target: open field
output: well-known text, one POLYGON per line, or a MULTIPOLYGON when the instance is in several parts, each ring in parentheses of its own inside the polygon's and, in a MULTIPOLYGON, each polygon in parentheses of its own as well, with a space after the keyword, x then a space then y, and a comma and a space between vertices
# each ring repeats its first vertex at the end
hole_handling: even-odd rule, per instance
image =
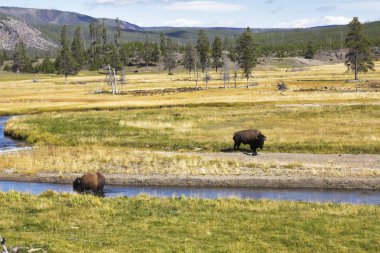
POLYGON ((268 138, 266 142, 266 152, 336 153, 359 153, 380 154, 380 131, 378 127, 380 116, 380 105, 367 105, 316 107, 281 107, 259 103, 251 105, 211 106, 203 106, 186 108, 140 109, 123 111, 103 111, 59 113, 37 115, 13 120, 7 125, 6 132, 17 138, 26 139, 29 143, 45 145, 80 146, 97 145, 101 146, 118 147, 146 148, 158 150, 172 150, 181 151, 198 150, 219 152, 223 149, 233 147, 232 135, 236 130, 254 128, 260 129, 268 138))
POLYGON ((65 194, 59 195, 48 192, 38 196, 23 195, 16 193, 0 193, 0 210, 2 217, 0 224, 2 235, 6 237, 8 245, 43 249, 49 252, 209 252, 343 252, 378 252, 380 248, 380 225, 379 221, 380 207, 373 206, 297 203, 264 201, 218 200, 201 200, 181 198, 156 199, 147 197, 102 199, 90 196, 69 195, 65 194))
MULTIPOLYGON (((104 84, 105 77, 88 72, 83 72, 79 76, 69 77, 69 85, 64 85, 64 78, 55 76, 43 75, 32 76, 19 74, 0 73, 0 90, 0 115, 21 114, 55 111, 112 108, 123 108, 173 106, 194 104, 237 103, 262 103, 291 104, 358 103, 363 104, 380 102, 378 92, 379 88, 380 76, 379 72, 371 72, 361 75, 362 80, 370 80, 370 83, 347 83, 346 81, 352 79, 352 73, 345 73, 346 69, 342 64, 324 66, 304 67, 303 71, 291 72, 285 68, 269 67, 259 67, 254 73, 251 82, 260 84, 251 89, 212 89, 208 91, 168 94, 153 96, 135 96, 131 95, 115 96, 108 94, 93 94, 97 91, 110 91, 110 87, 104 84), (280 93, 276 91, 276 85, 279 80, 285 81, 290 88, 289 92, 280 93), (32 82, 35 78, 38 82, 32 82), (353 92, 357 90, 361 92, 353 92)), ((126 76, 127 82, 124 91, 133 90, 184 87, 195 87, 195 78, 180 71, 173 76, 168 76, 166 72, 149 72, 137 74, 131 74, 131 69, 126 76)), ((213 79, 210 83, 211 88, 223 86, 220 73, 211 73, 213 79)), ((238 85, 243 86, 246 82, 242 79, 238 79, 238 85)), ((376 69, 380 68, 380 62, 376 62, 376 69)), ((200 82, 203 88, 204 83, 200 82)))
MULTIPOLYGON (((38 82, 31 82, 32 76, 22 75, 1 76, 0 115, 40 113, 36 115, 15 118, 6 126, 7 133, 37 146, 32 151, 0 155, 0 170, 11 175, 31 175, 41 173, 55 173, 63 178, 66 173, 81 173, 97 169, 109 175, 142 176, 233 176, 295 178, 304 176, 318 178, 356 178, 376 180, 380 173, 372 166, 343 163, 339 160, 310 162, 291 159, 287 160, 243 159, 239 156, 224 158, 198 154, 221 151, 233 147, 232 134, 239 129, 258 128, 267 136, 264 152, 331 154, 380 154, 380 119, 379 72, 371 72, 361 75, 362 79, 371 81, 356 83, 347 82, 353 75, 345 72, 345 67, 341 64, 305 67, 295 70, 282 68, 280 63, 271 67, 262 65, 255 70, 253 81, 259 85, 249 88, 230 89, 216 88, 224 85, 219 74, 214 73, 209 90, 178 93, 163 93, 151 96, 127 94, 117 96, 105 93, 96 95, 95 91, 107 91, 111 89, 104 84, 104 77, 90 72, 82 72, 79 76, 69 77, 69 84, 65 85, 62 77, 44 75, 33 76, 38 82), (276 92, 276 83, 280 80, 285 81, 291 90, 285 92, 276 92), (6 81, 16 76, 16 81, 6 81), (164 151, 171 155, 159 153, 164 151)), ((128 74, 124 91, 148 90, 170 88, 194 87, 194 77, 181 72, 169 77, 165 72, 158 73, 149 68, 137 74, 128 74)), ((245 86, 244 80, 239 80, 238 86, 245 86)))
MULTIPOLYGON (((155 178, 165 183, 181 179, 199 184, 208 180, 213 183, 224 178, 229 186, 234 179, 251 182, 270 182, 265 186, 285 187, 294 182, 294 187, 314 187, 379 189, 380 120, 379 71, 366 74, 361 77, 371 82, 351 83, 343 65, 306 67, 294 73, 283 68, 262 66, 254 72, 256 87, 223 90, 223 83, 215 73, 209 90, 179 93, 164 93, 150 96, 127 94, 117 96, 98 92, 111 90, 104 83, 104 77, 88 72, 69 78, 69 84, 65 86, 63 78, 49 75, 37 76, 0 74, 0 115, 14 115, 33 114, 14 118, 6 127, 7 133, 35 145, 33 149, 21 152, 0 154, 0 178, 47 180, 48 176, 55 182, 71 182, 77 175, 90 171, 102 171, 112 183, 136 182, 144 185, 144 178, 155 178), (237 129, 260 128, 268 138, 264 151, 254 158, 240 153, 221 153, 223 149, 232 147, 232 135, 237 129), (275 88, 278 80, 284 80, 291 90, 279 93, 275 88)), ((380 248, 380 206, 333 204, 317 204, 263 201, 174 199, 158 199, 145 197, 104 199, 80 195, 45 193, 39 197, 13 193, 0 193, 0 229, 10 245, 44 249, 49 252, 312 252, 378 252, 380 248)), ((125 91, 188 87, 194 87, 194 78, 181 72, 173 76, 147 72, 128 76, 125 91)), ((246 82, 239 80, 238 86, 243 86, 246 82)))

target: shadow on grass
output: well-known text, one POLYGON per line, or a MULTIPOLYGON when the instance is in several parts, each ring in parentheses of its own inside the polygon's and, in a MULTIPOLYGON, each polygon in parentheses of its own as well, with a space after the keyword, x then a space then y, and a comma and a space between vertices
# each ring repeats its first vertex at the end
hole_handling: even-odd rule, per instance
POLYGON ((253 156, 254 156, 252 150, 244 148, 241 148, 238 150, 228 147, 230 148, 222 148, 220 151, 224 153, 238 153, 238 152, 246 155, 253 156))

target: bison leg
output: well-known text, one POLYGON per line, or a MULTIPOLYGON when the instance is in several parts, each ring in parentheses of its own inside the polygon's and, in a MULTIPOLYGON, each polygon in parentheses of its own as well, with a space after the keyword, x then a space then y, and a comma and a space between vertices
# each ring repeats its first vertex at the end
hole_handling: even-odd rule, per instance
POLYGON ((239 142, 235 142, 234 147, 235 151, 236 149, 239 150, 240 150, 240 147, 241 143, 239 142))
POLYGON ((256 146, 251 144, 250 147, 252 151, 253 151, 252 156, 256 156, 257 154, 257 147, 256 146))

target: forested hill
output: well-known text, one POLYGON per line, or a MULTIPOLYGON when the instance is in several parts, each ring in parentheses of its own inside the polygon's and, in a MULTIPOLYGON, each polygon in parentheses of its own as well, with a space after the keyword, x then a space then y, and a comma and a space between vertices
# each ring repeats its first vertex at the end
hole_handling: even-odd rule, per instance
MULTIPOLYGON (((255 34, 256 40, 264 52, 277 52, 280 57, 283 53, 290 54, 297 54, 304 51, 310 40, 316 49, 328 50, 337 49, 344 47, 344 42, 347 32, 347 26, 327 26, 302 29, 261 29, 251 28, 255 34)), ((0 13, 13 17, 26 23, 40 31, 42 37, 59 45, 60 34, 63 25, 68 25, 68 36, 71 39, 77 26, 81 26, 85 40, 89 40, 89 25, 92 23, 104 23, 107 29, 107 36, 109 40, 113 39, 116 25, 115 20, 96 18, 76 13, 53 10, 7 7, 0 7, 0 13)), ((144 41, 148 37, 150 41, 159 41, 160 32, 180 43, 186 43, 189 41, 196 42, 197 38, 197 34, 200 29, 204 29, 210 41, 213 41, 216 36, 220 37, 224 40, 232 40, 241 35, 245 28, 230 28, 226 27, 204 28, 192 27, 194 28, 152 27, 143 28, 125 21, 121 21, 120 26, 122 31, 121 40, 125 42, 130 41, 144 41)), ((364 25, 365 31, 370 41, 373 46, 380 46, 380 22, 371 22, 364 25)), ((26 47, 34 47, 27 43, 26 47)), ((2 28, 0 25, 0 33, 2 28)))

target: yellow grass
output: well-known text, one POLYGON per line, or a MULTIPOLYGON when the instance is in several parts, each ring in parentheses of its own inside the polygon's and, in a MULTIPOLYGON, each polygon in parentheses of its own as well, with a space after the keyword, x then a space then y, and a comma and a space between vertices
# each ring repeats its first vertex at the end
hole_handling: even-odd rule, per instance
MULTIPOLYGON (((149 96, 135 96, 131 95, 115 96, 108 94, 93 94, 100 90, 107 91, 111 90, 105 83, 105 77, 97 74, 93 75, 87 72, 77 76, 69 77, 69 85, 65 85, 63 77, 45 75, 41 76, 19 75, 2 72, 0 76, 0 114, 21 114, 45 111, 70 110, 78 110, 90 108, 117 108, 149 106, 213 103, 273 102, 280 103, 349 103, 353 102, 364 103, 379 103, 379 95, 371 89, 362 89, 360 85, 345 82, 352 79, 352 73, 345 73, 346 69, 343 64, 331 65, 305 68, 305 71, 297 72, 288 72, 284 69, 254 71, 251 82, 256 82, 260 85, 253 88, 248 89, 214 89, 207 91, 149 96), (276 83, 280 80, 285 81, 292 90, 319 88, 324 90, 317 92, 290 92, 280 93, 276 91, 276 83), (356 90, 357 87, 364 92, 347 92, 356 90), (39 81, 36 83, 32 82, 33 78, 39 81)), ((175 87, 195 87, 194 77, 181 72, 169 77, 165 72, 140 74, 127 74, 127 83, 123 91, 143 89, 157 89, 175 87)), ((380 72, 371 72, 361 75, 362 80, 380 81, 380 72)), ((212 73, 213 79, 210 83, 211 88, 223 86, 223 82, 220 78, 220 74, 212 73)), ((238 85, 245 85, 245 81, 240 79, 238 85)), ((376 62, 376 68, 380 69, 380 62, 376 62)))
POLYGON ((0 155, 0 173, 24 174, 49 173, 84 173, 92 171, 101 171, 107 174, 140 175, 158 175, 197 176, 202 175, 225 176, 299 176, 307 177, 311 175, 322 177, 346 177, 357 178, 380 177, 380 171, 372 168, 351 168, 333 164, 324 161, 319 164, 304 164, 297 162, 271 162, 259 161, 252 159, 241 160, 237 158, 222 157, 215 157, 199 154, 178 154, 167 152, 159 152, 126 148, 120 148, 96 146, 89 146, 87 147, 37 147, 30 151, 15 153, 11 153, 0 155))

